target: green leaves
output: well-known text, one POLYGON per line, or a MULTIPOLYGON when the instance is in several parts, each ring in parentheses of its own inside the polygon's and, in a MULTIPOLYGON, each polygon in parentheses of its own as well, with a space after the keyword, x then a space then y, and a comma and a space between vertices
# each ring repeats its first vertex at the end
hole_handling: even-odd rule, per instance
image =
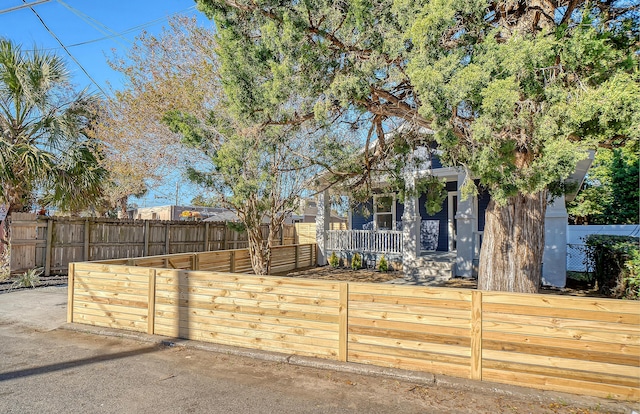
POLYGON ((93 97, 84 92, 74 92, 67 82, 68 72, 63 60, 55 55, 40 51, 24 52, 8 40, 0 40, 0 197, 11 205, 13 211, 28 210, 38 194, 44 203, 63 209, 76 210, 89 206, 100 194, 100 181, 105 178, 105 172, 99 165, 99 154, 91 134, 91 124, 95 118, 93 97))

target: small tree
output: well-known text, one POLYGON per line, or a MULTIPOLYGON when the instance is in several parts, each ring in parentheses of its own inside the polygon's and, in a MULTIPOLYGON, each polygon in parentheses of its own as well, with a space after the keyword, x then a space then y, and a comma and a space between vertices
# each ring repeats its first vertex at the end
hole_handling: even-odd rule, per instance
POLYGON ((222 118, 230 115, 222 110, 210 114, 206 124, 201 123, 193 117, 179 112, 169 112, 164 119, 174 132, 182 134, 184 144, 198 149, 209 157, 210 165, 203 168, 188 167, 189 178, 212 192, 222 205, 236 212, 248 234, 249 248, 254 273, 264 275, 271 271, 271 252, 277 241, 276 237, 288 215, 297 207, 299 199, 313 171, 295 154, 305 152, 306 140, 287 138, 271 134, 266 134, 258 129, 243 127, 234 121, 232 117, 222 118), (262 231, 262 222, 268 221, 269 232, 266 238, 262 231))

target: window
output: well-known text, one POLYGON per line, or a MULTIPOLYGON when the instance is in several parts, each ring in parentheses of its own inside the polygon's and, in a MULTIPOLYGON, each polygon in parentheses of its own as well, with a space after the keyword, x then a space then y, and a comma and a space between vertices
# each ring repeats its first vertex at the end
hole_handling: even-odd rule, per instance
POLYGON ((374 196, 374 230, 394 230, 395 214, 395 200, 393 196, 389 195, 383 195, 379 196, 374 196))

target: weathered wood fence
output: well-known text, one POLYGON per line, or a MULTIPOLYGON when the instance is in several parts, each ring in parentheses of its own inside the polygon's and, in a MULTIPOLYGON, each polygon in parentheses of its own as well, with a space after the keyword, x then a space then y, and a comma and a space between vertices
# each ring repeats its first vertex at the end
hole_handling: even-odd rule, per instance
MULTIPOLYGON (((640 303, 632 301, 491 292, 469 290, 339 282, 281 277, 262 277, 222 272, 247 270, 246 256, 237 251, 136 259, 126 265, 113 261, 102 263, 75 263, 70 266, 68 321, 272 351, 430 372, 480 380, 626 400, 640 400, 640 303)), ((314 262, 315 247, 298 245, 278 247, 278 262, 281 269, 314 262)))
MULTIPOLYGON (((246 232, 237 232, 221 222, 203 222, 128 220, 98 218, 56 217, 48 217, 25 213, 13 213, 11 217, 11 272, 18 272, 40 267, 44 269, 45 276, 54 273, 66 273, 69 263, 74 262, 151 256, 156 255, 247 248, 248 244, 246 232)), ((284 225, 276 236, 279 244, 288 245, 296 243, 296 231, 294 225, 284 225)), ((264 236, 268 235, 268 228, 265 224, 262 229, 264 236)))

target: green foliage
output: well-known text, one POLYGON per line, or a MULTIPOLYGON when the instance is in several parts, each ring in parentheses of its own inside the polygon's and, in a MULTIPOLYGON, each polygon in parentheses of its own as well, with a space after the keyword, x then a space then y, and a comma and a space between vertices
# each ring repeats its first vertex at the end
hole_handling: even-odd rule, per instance
POLYGON ((10 205, 10 211, 27 211, 38 196, 40 203, 68 211, 77 211, 89 206, 100 196, 102 189, 101 185, 107 173, 100 165, 101 154, 96 141, 92 136, 92 124, 96 118, 96 99, 85 92, 75 92, 68 81, 68 71, 63 60, 56 55, 37 50, 25 51, 8 40, 0 39, 0 199, 10 205))
POLYGON ((573 24, 556 35, 516 32, 510 36, 501 26, 491 30, 486 21, 486 3, 427 2, 413 23, 410 33, 413 39, 424 39, 412 52, 408 70, 423 103, 419 113, 433 120, 437 126, 436 137, 447 161, 464 165, 488 187, 494 199, 500 203, 517 193, 534 193, 551 187, 553 183, 568 177, 579 160, 585 157, 584 149, 598 142, 607 142, 615 136, 625 139, 638 137, 638 98, 640 94, 637 76, 628 64, 635 59, 629 47, 631 40, 611 26, 598 24, 586 8, 582 10, 582 24, 573 24), (448 49, 442 47, 442 39, 447 37, 453 25, 461 35, 448 49), (454 129, 464 128, 468 133, 464 136, 454 129))
POLYGON ((328 262, 330 266, 334 268, 338 268, 340 264, 340 260, 338 256, 337 256, 335 252, 331 252, 333 253, 329 256, 328 262))
POLYGON ((351 260, 351 267, 353 270, 357 270, 361 268, 362 268, 362 256, 358 253, 354 253, 354 254, 351 260))
POLYGON ((12 288, 34 288, 40 281, 40 276, 43 272, 43 268, 35 268, 27 271, 22 274, 16 279, 12 285, 12 288))
POLYGON ((382 255, 379 260, 378 266, 378 270, 382 272, 387 272, 389 269, 388 263, 384 255, 382 255))
POLYGON ((425 206, 427 214, 431 215, 435 215, 443 209, 443 201, 447 198, 448 194, 446 188, 446 179, 441 180, 433 176, 416 181, 416 191, 418 195, 425 193, 426 197, 425 206))
POLYGON ((582 187, 575 200, 568 203, 567 208, 571 218, 576 224, 637 224, 640 213, 638 200, 640 196, 638 178, 640 174, 638 153, 639 145, 636 141, 628 143, 625 147, 614 149, 600 149, 596 155, 594 162, 582 187))
POLYGON ((630 253, 630 259, 625 262, 624 281, 624 290, 623 292, 625 296, 630 299, 640 300, 640 250, 636 249, 632 249, 630 253))
POLYGON ((638 281, 640 277, 638 273, 640 266, 640 238, 629 236, 595 235, 589 235, 585 240, 587 259, 594 270, 595 279, 600 292, 616 297, 631 296, 638 298, 638 281))

